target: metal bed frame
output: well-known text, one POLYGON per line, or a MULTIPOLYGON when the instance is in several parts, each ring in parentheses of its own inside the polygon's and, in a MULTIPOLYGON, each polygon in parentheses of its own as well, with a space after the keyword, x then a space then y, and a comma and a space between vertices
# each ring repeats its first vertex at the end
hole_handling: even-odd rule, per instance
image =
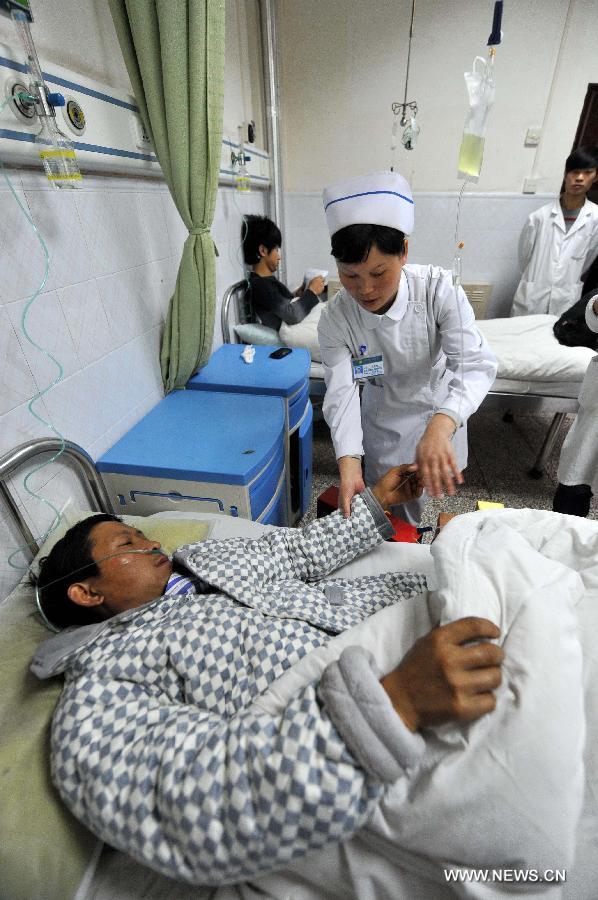
POLYGON ((21 444, 11 451, 0 457, 0 494, 6 505, 10 519, 16 526, 24 541, 31 550, 33 555, 39 551, 39 546, 32 533, 19 508, 7 480, 24 465, 43 455, 60 453, 60 459, 69 463, 79 480, 93 509, 101 512, 113 514, 114 510, 105 487, 91 457, 78 445, 69 441, 63 441, 53 438, 43 438, 21 444))
MULTIPOLYGON (((495 409, 505 414, 505 421, 509 420, 508 415, 513 413, 536 414, 552 414, 553 418, 534 463, 528 474, 531 478, 538 479, 542 477, 567 415, 577 413, 579 406, 577 399, 555 395, 551 396, 529 393, 519 394, 500 390, 500 382, 490 391, 483 402, 484 409, 495 409)), ((234 324, 244 324, 258 321, 247 295, 247 280, 241 280, 230 286, 223 295, 221 311, 221 324, 224 343, 241 343, 234 332, 234 324)), ((310 380, 310 396, 320 405, 325 392, 325 386, 323 378, 311 375, 310 380)))

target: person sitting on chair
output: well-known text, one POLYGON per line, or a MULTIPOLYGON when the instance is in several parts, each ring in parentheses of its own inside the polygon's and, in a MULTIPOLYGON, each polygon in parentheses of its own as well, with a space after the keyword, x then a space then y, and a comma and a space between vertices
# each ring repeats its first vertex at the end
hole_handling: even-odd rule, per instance
POLYGON ((280 249, 282 241, 281 232, 277 225, 267 217, 254 215, 245 215, 242 230, 242 244, 245 263, 252 269, 249 279, 252 308, 264 325, 278 331, 283 321, 289 325, 299 324, 319 302, 319 295, 323 293, 325 285, 324 278, 319 275, 310 280, 307 285, 303 284, 292 293, 275 275, 281 259, 280 249))

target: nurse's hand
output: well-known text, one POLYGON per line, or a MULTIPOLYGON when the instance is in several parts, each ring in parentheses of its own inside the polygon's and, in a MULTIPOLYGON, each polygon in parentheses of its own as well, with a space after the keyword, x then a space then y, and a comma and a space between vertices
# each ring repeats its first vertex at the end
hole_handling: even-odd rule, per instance
POLYGON ((455 482, 459 484, 463 483, 463 477, 458 467, 451 438, 455 430, 455 423, 450 417, 441 413, 436 413, 431 419, 416 449, 416 459, 419 469, 419 476, 422 481, 427 492, 434 498, 441 498, 445 490, 447 494, 452 495, 456 493, 455 482))
POLYGON ((361 460, 350 456, 345 456, 338 459, 340 477, 339 498, 339 506, 345 518, 350 517, 350 505, 352 497, 356 494, 362 492, 365 488, 365 483, 362 474, 361 460))
POLYGON ((417 474, 418 468, 417 464, 403 464, 389 470, 376 484, 371 491, 385 511, 394 505, 407 503, 421 496, 423 492, 423 484, 417 474))

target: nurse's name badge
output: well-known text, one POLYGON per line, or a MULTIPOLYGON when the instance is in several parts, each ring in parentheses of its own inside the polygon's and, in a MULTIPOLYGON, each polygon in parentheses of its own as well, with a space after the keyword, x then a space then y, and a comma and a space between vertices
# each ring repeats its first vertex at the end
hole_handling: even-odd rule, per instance
POLYGON ((384 365, 382 355, 367 357, 358 357, 352 359, 352 366, 353 380, 366 379, 373 378, 384 374, 384 365))

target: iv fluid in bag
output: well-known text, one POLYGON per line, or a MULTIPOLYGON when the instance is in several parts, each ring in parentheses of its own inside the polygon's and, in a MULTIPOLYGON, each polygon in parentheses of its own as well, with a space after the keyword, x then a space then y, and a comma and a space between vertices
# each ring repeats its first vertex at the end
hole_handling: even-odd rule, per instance
POLYGON ((458 167, 458 172, 459 176, 468 180, 478 180, 480 173, 483 159, 484 143, 484 138, 474 134, 464 132, 462 139, 459 156, 458 167))
POLYGON ((487 118, 494 101, 495 90, 494 75, 494 51, 492 50, 487 61, 478 56, 474 60, 472 71, 464 74, 469 97, 469 108, 465 124, 459 156, 458 169, 458 176, 467 180, 477 182, 480 174, 483 159, 484 143, 487 118))

